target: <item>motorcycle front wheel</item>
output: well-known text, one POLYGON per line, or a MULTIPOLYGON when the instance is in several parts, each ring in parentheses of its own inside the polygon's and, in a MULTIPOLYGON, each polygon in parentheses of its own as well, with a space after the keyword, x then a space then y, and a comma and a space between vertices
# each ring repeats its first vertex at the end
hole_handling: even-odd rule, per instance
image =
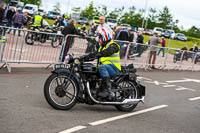
POLYGON ((55 74, 50 75, 48 79, 46 81, 44 87, 44 94, 45 98, 47 101, 53 108, 61 110, 68 110, 72 108, 76 103, 77 102, 78 90, 78 85, 76 81, 73 77, 66 73, 58 74, 60 75, 53 73, 55 74))

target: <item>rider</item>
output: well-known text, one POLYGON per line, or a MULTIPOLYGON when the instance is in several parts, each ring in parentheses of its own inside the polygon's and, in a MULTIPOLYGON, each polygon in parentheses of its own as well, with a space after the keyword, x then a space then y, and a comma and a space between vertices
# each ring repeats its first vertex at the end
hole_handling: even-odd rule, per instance
POLYGON ((40 28, 43 24, 43 18, 40 14, 40 12, 38 12, 38 14, 34 16, 33 20, 33 24, 37 27, 40 28))
POLYGON ((110 77, 120 74, 121 69, 120 58, 120 51, 119 53, 120 48, 119 44, 118 44, 112 40, 111 41, 111 36, 112 36, 105 28, 101 28, 98 33, 98 39, 97 39, 100 45, 100 47, 98 50, 98 51, 91 53, 87 56, 85 58, 86 60, 90 60, 92 58, 98 58, 98 70, 100 75, 102 79, 102 83, 101 88, 102 90, 98 95, 102 97, 111 97, 113 96, 113 92, 111 90, 111 86, 110 77))

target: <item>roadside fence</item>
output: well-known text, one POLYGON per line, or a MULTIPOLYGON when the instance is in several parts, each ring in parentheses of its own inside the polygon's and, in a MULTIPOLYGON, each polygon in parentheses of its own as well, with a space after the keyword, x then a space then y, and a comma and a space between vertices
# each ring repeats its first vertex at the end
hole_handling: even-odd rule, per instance
MULTIPOLYGON (((95 40, 95 37, 90 36, 85 38, 75 35, 68 35, 65 37, 58 33, 52 33, 37 31, 33 31, 0 26, 0 63, 7 67, 10 72, 11 70, 9 63, 15 63, 40 64, 44 64, 51 65, 61 63, 63 63, 67 54, 74 54, 74 56, 80 56, 88 53, 93 52, 98 49, 99 45, 95 40)), ((153 65, 152 60, 154 59, 153 55, 156 55, 155 64, 156 69, 170 70, 168 69, 185 70, 190 70, 194 71, 196 70, 200 70, 200 52, 195 52, 197 53, 172 48, 155 46, 151 46, 147 44, 142 44, 125 41, 120 41, 116 41, 120 46, 120 50, 121 64, 126 65, 133 63, 136 68, 142 68, 146 70, 151 70, 153 65), (164 56, 162 55, 164 50, 164 56), (151 58, 151 62, 149 61, 151 58)))

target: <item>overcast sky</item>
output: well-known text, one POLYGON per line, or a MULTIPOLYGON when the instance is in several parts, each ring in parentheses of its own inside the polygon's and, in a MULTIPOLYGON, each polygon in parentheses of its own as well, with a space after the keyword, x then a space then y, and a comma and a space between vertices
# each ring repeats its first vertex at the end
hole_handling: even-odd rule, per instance
MULTIPOLYGON (((147 0, 148 2, 147 8, 152 7, 157 9, 158 10, 164 9, 162 8, 165 6, 167 6, 170 10, 171 14, 173 14, 174 18, 179 20, 179 26, 182 25, 187 29, 194 25, 200 28, 200 14, 199 16, 200 9, 200 1, 198 0, 147 0)), ((118 8, 123 6, 127 9, 132 6, 134 5, 138 11, 141 8, 145 8, 145 4, 146 0, 93 0, 94 1, 94 5, 95 7, 103 5, 106 5, 109 10, 111 10, 115 8, 118 8)), ((90 5, 89 4, 92 0, 42 0, 42 5, 45 10, 51 10, 56 3, 58 2, 61 4, 61 8, 62 12, 67 12, 68 8, 68 2, 70 6, 69 10, 69 12, 72 7, 81 7, 83 10, 86 6, 90 5)))

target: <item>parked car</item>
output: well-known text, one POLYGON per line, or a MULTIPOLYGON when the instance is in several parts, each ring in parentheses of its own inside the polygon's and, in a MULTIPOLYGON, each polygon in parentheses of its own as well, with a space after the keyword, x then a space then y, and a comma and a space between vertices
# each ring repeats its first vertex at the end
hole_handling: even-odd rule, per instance
POLYGON ((176 35, 174 31, 175 30, 168 30, 170 33, 170 38, 173 39, 174 39, 175 35, 176 35))
POLYGON ((175 40, 186 41, 187 41, 187 37, 183 34, 181 33, 177 33, 174 38, 175 40))
POLYGON ((107 24, 111 27, 117 27, 117 19, 113 19, 109 18, 107 20, 107 24))
POLYGON ((152 35, 152 31, 154 30, 149 29, 145 29, 143 32, 143 34, 148 35, 152 35))
POLYGON ((81 16, 77 22, 79 24, 84 24, 88 25, 89 24, 89 20, 86 18, 82 17, 81 16))
POLYGON ((61 14, 54 11, 48 11, 48 18, 51 19, 55 19, 62 16, 61 15, 61 14))
POLYGON ((161 36, 163 31, 163 29, 159 27, 155 27, 153 30, 153 33, 156 33, 161 36))
POLYGON ((131 26, 128 24, 121 24, 120 27, 122 27, 126 28, 131 29, 131 26))
POLYGON ((44 17, 45 15, 45 11, 42 9, 38 9, 38 12, 40 12, 40 15, 44 17))
POLYGON ((33 4, 26 4, 23 9, 23 12, 27 12, 28 14, 32 16, 33 15, 37 14, 38 12, 38 6, 33 4))

